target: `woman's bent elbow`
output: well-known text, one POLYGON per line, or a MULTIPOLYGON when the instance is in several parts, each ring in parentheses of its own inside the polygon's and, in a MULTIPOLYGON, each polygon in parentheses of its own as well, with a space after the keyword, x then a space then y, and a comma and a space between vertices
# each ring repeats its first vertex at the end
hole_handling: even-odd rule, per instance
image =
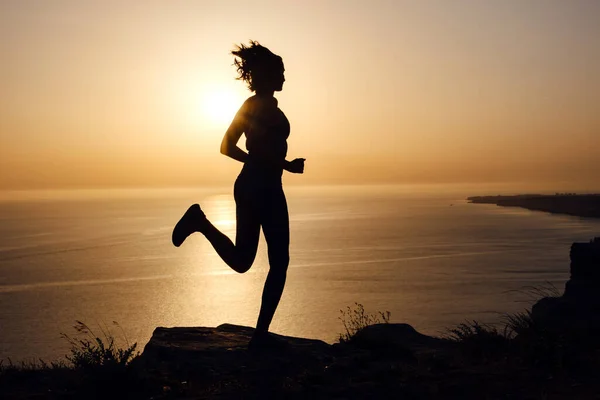
POLYGON ((229 147, 227 143, 225 142, 223 142, 220 147, 220 153, 224 155, 228 155, 229 153, 229 147))

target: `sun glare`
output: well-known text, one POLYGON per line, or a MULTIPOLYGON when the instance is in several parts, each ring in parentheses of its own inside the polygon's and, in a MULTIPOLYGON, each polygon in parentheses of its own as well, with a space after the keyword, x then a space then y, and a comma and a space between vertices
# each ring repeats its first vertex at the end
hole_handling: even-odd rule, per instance
POLYGON ((231 122, 237 110, 242 105, 238 95, 234 91, 223 88, 223 89, 214 88, 203 95, 202 108, 201 112, 204 120, 212 126, 224 128, 231 122))
POLYGON ((194 133, 194 138, 198 137, 197 132, 207 133, 217 131, 222 133, 227 129, 237 111, 242 104, 247 93, 243 92, 243 87, 236 87, 237 82, 224 82, 220 81, 208 83, 195 81, 191 78, 187 80, 182 79, 180 84, 173 86, 177 89, 173 96, 178 100, 174 102, 174 111, 181 126, 194 133))

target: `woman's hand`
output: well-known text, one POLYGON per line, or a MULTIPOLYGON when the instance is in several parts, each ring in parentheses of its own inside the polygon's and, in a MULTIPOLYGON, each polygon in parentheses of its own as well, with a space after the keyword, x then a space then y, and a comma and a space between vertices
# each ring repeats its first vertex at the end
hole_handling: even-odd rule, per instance
POLYGON ((297 158, 290 162, 286 162, 284 169, 292 173, 296 173, 301 174, 304 172, 304 163, 305 159, 303 158, 297 158))

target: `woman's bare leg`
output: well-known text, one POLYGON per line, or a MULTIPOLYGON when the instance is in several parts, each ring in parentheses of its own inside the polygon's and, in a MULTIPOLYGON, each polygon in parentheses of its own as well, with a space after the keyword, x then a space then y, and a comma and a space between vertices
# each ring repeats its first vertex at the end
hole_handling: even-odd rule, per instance
POLYGON ((269 327, 282 295, 286 279, 287 271, 289 263, 289 219, 287 205, 283 190, 277 192, 270 202, 267 202, 263 208, 261 221, 268 248, 269 263, 270 267, 263 290, 261 306, 256 329, 259 334, 268 332, 269 327))
POLYGON ((241 204, 236 207, 237 212, 236 221, 236 244, 234 245, 232 241, 212 224, 208 220, 202 232, 225 263, 238 273, 243 273, 249 270, 253 263, 257 252, 260 232, 260 223, 257 215, 246 209, 245 205, 241 204))
POLYGON ((255 193, 247 182, 238 178, 235 185, 234 194, 236 205, 236 241, 235 245, 229 238, 215 227, 205 216, 197 204, 192 205, 176 225, 172 235, 173 244, 178 247, 191 233, 198 232, 204 234, 219 255, 227 265, 237 272, 244 273, 252 266, 257 252, 260 232, 260 210, 256 208, 252 195, 255 193))

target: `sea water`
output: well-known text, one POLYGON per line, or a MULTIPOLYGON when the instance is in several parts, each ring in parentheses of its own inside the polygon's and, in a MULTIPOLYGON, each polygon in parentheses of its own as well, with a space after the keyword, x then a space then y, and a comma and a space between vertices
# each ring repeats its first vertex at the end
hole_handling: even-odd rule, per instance
MULTIPOLYGON (((291 260, 285 291, 270 330, 277 333, 335 341, 343 329, 339 311, 360 302, 368 312, 391 311, 391 322, 407 322, 423 333, 442 334, 459 323, 474 319, 489 323, 501 321, 503 314, 528 308, 529 287, 553 286, 562 291, 569 274, 569 247, 573 241, 586 241, 600 234, 600 221, 465 202, 466 195, 497 194, 470 189, 435 186, 349 186, 345 187, 295 187, 286 189, 290 214, 291 260)), ((215 326, 225 323, 253 326, 256 322, 263 284, 269 266, 262 236, 256 263, 246 274, 236 274, 223 263, 203 236, 194 234, 178 249, 169 241, 173 225, 192 202, 198 202, 216 226, 233 238, 235 234, 235 209, 230 187, 202 189, 49 191, 35 192, 3 192, 0 196, 0 359, 23 360, 37 358, 56 360, 68 353, 68 344, 59 334, 75 335, 74 321, 83 321, 99 335, 108 330, 121 340, 144 346, 157 326, 215 326)))

